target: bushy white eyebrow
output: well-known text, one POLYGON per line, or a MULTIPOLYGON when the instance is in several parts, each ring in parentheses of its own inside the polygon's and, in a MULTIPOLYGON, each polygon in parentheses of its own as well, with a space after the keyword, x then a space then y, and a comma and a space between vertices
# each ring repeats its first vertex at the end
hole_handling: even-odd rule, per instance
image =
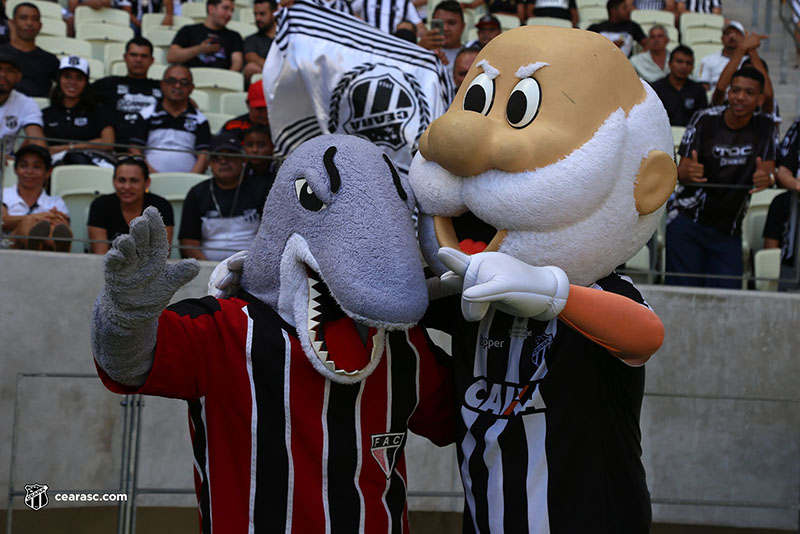
POLYGON ((543 67, 549 66, 549 63, 541 62, 538 62, 526 65, 519 68, 515 74, 516 77, 520 79, 524 79, 529 77, 533 75, 536 71, 543 67))
POLYGON ((483 59, 477 63, 476 66, 482 68, 487 75, 492 79, 496 78, 499 74, 499 70, 494 67, 490 65, 486 59, 483 59))

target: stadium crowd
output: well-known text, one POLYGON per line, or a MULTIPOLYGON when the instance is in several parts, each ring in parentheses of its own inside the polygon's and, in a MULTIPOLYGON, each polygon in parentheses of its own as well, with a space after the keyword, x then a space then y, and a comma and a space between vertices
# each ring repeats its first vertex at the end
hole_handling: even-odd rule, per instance
MULTIPOLYGON (((277 30, 275 0, 254 0, 250 9, 235 5, 233 0, 208 0, 203 4, 164 0, 70 0, 61 10, 62 22, 44 16, 45 0, 31 1, 9 2, 0 22, 0 126, 6 157, 13 162, 17 183, 3 189, 3 233, 12 236, 10 247, 70 251, 70 214, 62 199, 50 195, 48 180, 55 166, 77 164, 112 168, 113 192, 96 198, 89 211, 87 252, 104 253, 110 240, 127 230, 127 225, 148 206, 157 206, 165 219, 170 239, 177 224, 182 256, 220 260, 231 250, 245 248, 257 229, 260 212, 278 167, 260 75, 277 30), (89 55, 39 46, 44 24, 63 23, 65 34, 81 37, 88 12, 125 14, 117 31, 131 31, 120 57, 105 58, 107 66, 89 55), (240 81, 238 113, 220 114, 220 97, 195 90, 196 77, 202 69, 233 71, 240 81), (180 220, 168 200, 151 192, 151 177, 164 173, 208 174, 186 187, 180 220), (93 63, 110 68, 106 77, 92 77, 93 63), (248 13, 233 21, 235 10, 248 13)), ((781 143, 778 139, 779 112, 767 66, 758 51, 766 36, 747 31, 741 23, 723 18, 720 0, 608 0, 604 6, 578 9, 575 0, 443 0, 429 10, 426 0, 316 0, 319 4, 349 13, 386 32, 436 52, 458 89, 481 48, 505 29, 522 24, 546 24, 585 28, 607 37, 627 55, 639 75, 661 97, 674 132, 686 132, 677 142, 679 184, 668 206, 665 249, 667 284, 740 287, 747 260, 742 253, 744 221, 752 195, 769 188, 800 191, 797 121, 781 143), (700 29, 683 25, 691 12, 710 14, 700 29)), ((793 276, 797 194, 779 196, 769 213, 764 246, 782 249, 783 277, 793 276)), ((281 0, 281 9, 294 1, 281 0)))

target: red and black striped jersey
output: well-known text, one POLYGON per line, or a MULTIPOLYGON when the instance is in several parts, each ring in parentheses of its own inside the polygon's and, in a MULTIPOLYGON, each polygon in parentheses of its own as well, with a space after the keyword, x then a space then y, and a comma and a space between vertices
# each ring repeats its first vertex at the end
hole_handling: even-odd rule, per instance
MULTIPOLYGON (((454 409, 449 369, 436 361, 422 328, 387 333, 388 342, 381 361, 373 373, 359 384, 347 385, 331 382, 314 370, 291 327, 267 305, 235 298, 221 301, 208 297, 176 303, 160 315, 155 360, 146 383, 135 392, 188 400, 195 465, 195 481, 203 533, 407 533, 406 491, 407 485, 403 452, 408 428, 442 446, 454 440, 454 409)), ((325 337, 330 351, 368 351, 349 319, 337 321, 339 332, 325 337)), ((100 371, 105 384, 114 392, 130 393, 134 390, 113 382, 100 371)))

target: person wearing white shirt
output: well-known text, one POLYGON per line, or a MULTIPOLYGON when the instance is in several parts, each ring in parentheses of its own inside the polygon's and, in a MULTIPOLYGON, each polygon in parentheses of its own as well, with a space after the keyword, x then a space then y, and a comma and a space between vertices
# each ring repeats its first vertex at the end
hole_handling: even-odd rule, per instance
MULTIPOLYGON (((697 80, 704 85, 706 91, 715 87, 720 75, 727 65, 740 43, 744 39, 745 31, 744 27, 740 22, 734 21, 729 21, 723 28, 721 37, 723 48, 721 52, 704 57, 701 61, 701 65, 697 80)), ((736 69, 738 69, 744 60, 743 57, 736 69)))
POLYGON ((0 57, 0 138, 5 139, 3 148, 7 154, 11 153, 14 142, 14 137, 21 129, 29 137, 38 137, 39 139, 26 140, 24 144, 33 144, 45 146, 42 117, 41 112, 33 99, 14 90, 15 85, 20 81, 22 75, 17 60, 9 54, 3 53, 0 57))
POLYGON ((17 185, 2 189, 2 230, 11 235, 14 248, 23 248, 31 250, 45 250, 66 252, 70 250, 72 234, 69 225, 69 210, 61 197, 48 195, 44 190, 44 184, 50 175, 52 167, 49 151, 37 145, 29 145, 19 149, 15 155, 14 166, 18 179, 17 185))
POLYGON ((631 62, 640 78, 650 83, 660 79, 668 75, 670 71, 668 63, 666 47, 669 42, 669 38, 664 25, 656 24, 650 30, 648 34, 650 50, 635 55, 631 58, 631 62))

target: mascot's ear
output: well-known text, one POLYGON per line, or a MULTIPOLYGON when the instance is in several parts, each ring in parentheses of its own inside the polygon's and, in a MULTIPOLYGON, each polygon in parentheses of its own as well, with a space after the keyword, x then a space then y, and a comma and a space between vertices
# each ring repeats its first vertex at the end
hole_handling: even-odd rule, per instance
POLYGON ((634 193, 636 209, 640 215, 646 215, 655 211, 664 204, 674 190, 677 178, 677 169, 672 157, 663 151, 652 150, 642 162, 638 173, 634 193))

